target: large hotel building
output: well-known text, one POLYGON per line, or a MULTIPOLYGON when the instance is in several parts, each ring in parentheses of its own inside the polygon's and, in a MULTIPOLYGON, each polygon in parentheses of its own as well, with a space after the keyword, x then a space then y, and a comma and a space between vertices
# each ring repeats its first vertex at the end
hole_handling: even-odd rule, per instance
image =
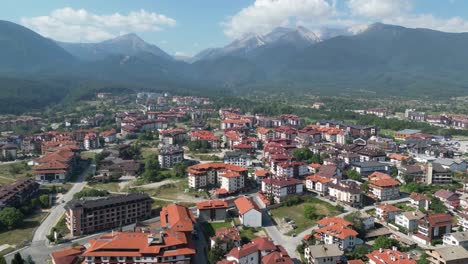
POLYGON ((66 212, 66 222, 72 236, 78 236, 84 234, 92 233, 134 223, 137 221, 149 218, 151 214, 152 200, 147 194, 139 193, 132 193, 124 195, 118 195, 101 198, 94 198, 75 200, 71 201, 65 206, 66 212))

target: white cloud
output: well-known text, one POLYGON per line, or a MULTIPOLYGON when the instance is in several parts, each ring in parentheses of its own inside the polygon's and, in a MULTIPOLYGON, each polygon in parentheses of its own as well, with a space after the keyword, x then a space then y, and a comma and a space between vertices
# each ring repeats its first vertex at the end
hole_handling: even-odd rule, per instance
POLYGON ((445 19, 436 17, 431 14, 414 14, 416 15, 409 14, 404 15, 386 19, 383 20, 384 23, 391 24, 399 25, 412 28, 427 28, 441 31, 450 32, 468 32, 468 21, 460 17, 454 17, 445 19))
POLYGON ((261 34, 270 31, 274 28, 280 26, 287 26, 291 24, 292 19, 299 19, 322 18, 333 16, 336 12, 335 0, 256 0, 253 4, 243 9, 223 23, 224 33, 231 38, 236 38, 248 33, 256 33, 261 34))
POLYGON ((348 0, 347 4, 350 9, 352 14, 357 16, 361 16, 375 18, 379 18, 388 17, 405 13, 412 9, 412 5, 411 0, 348 0))
POLYGON ((30 28, 47 37, 62 41, 69 41, 92 42, 108 39, 119 34, 119 32, 134 32, 157 31, 161 30, 166 27, 172 27, 176 25, 176 21, 170 17, 152 12, 148 12, 144 10, 132 11, 126 15, 117 13, 106 15, 98 15, 90 12, 84 9, 75 9, 68 7, 54 10, 47 16, 41 16, 21 19, 21 23, 25 26, 30 28))

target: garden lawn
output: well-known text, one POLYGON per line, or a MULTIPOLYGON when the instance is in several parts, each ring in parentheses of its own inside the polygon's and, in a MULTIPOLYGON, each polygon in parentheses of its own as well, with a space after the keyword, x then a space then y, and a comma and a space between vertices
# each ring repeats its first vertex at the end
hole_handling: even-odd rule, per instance
POLYGON ((256 238, 258 238, 257 237, 256 233, 262 230, 263 230, 263 228, 259 228, 243 227, 240 231, 241 238, 244 240, 250 241, 256 238))
POLYGON ((5 244, 16 245, 17 248, 21 248, 24 244, 25 241, 30 242, 33 236, 33 231, 39 226, 41 221, 46 215, 46 213, 41 213, 39 214, 33 215, 24 219, 22 226, 16 229, 4 231, 0 232, 0 245, 5 244))
POLYGON ((300 233, 305 230, 315 225, 316 222, 321 219, 325 216, 334 216, 340 214, 340 210, 331 204, 316 198, 309 198, 303 203, 288 207, 284 206, 274 209, 270 211, 273 217, 278 224, 284 222, 283 218, 287 217, 288 218, 295 221, 296 229, 287 233, 288 236, 294 233, 300 233), (304 216, 304 208, 307 204, 315 208, 316 215, 318 216, 314 219, 309 219, 304 216))
POLYGON ((207 237, 209 238, 215 235, 216 230, 223 227, 232 227, 232 226, 231 222, 215 222, 207 223, 209 222, 204 222, 202 225, 204 231, 207 237))
POLYGON ((413 207, 409 206, 407 202, 399 202, 401 203, 397 203, 393 205, 396 206, 398 208, 402 209, 404 211, 413 211, 417 210, 413 207))
POLYGON ((17 163, 4 164, 0 165, 0 185, 4 185, 9 184, 13 182, 18 179, 25 178, 26 178, 28 174, 32 176, 32 167, 27 165, 25 162, 15 162, 17 163))

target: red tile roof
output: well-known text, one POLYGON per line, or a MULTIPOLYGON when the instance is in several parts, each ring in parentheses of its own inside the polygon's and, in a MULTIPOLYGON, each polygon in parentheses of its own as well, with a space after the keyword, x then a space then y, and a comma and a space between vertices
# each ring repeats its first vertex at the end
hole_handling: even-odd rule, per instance
POLYGON ((241 247, 236 247, 231 250, 227 255, 230 256, 235 257, 233 258, 239 259, 241 258, 255 253, 259 251, 258 250, 257 246, 253 243, 249 243, 249 244, 244 245, 241 247))
POLYGON ((219 239, 224 242, 228 242, 230 240, 237 241, 241 241, 240 232, 237 228, 233 227, 223 227, 217 229, 215 234, 212 238, 211 236, 211 240, 215 241, 218 239, 219 239))
POLYGON ((228 203, 224 201, 220 200, 210 200, 208 201, 198 202, 196 206, 198 207, 196 208, 200 210, 207 209, 213 209, 224 208, 228 208, 228 203))
POLYGON ((190 209, 184 206, 176 204, 171 204, 162 208, 161 213, 160 211, 161 226, 170 228, 174 231, 179 232, 189 232, 193 231, 193 226, 196 221, 194 216, 190 209))
POLYGON ((376 250, 366 255, 369 259, 370 260, 377 264, 385 264, 389 263, 400 264, 416 264, 416 260, 409 258, 407 254, 398 251, 388 249, 384 249, 382 250, 376 250))
POLYGON ((323 184, 328 183, 333 181, 329 178, 323 177, 316 175, 311 175, 306 178, 306 180, 309 180, 313 182, 319 182, 323 184))
POLYGON ((437 214, 433 214, 429 215, 424 219, 432 226, 442 226, 449 225, 453 223, 453 218, 450 214, 446 213, 439 213, 437 214))
POLYGON ((365 264, 362 260, 358 259, 356 260, 348 260, 347 264, 365 264))
POLYGON ((77 246, 69 248, 68 248, 51 253, 51 256, 55 264, 67 264, 74 263, 77 259, 86 249, 85 247, 80 245, 81 246, 77 246))
POLYGON ((90 246, 88 248, 81 256, 100 257, 106 256, 111 257, 138 257, 151 255, 152 256, 164 257, 182 255, 195 255, 195 250, 190 246, 191 242, 188 237, 192 235, 181 232, 176 232, 173 230, 164 230, 160 235, 158 242, 150 245, 149 241, 158 237, 158 234, 131 232, 118 232, 103 235, 98 238, 89 241, 90 246), (165 250, 174 246, 177 249, 171 250, 165 250))
POLYGON ((279 252, 275 251, 263 257, 261 261, 261 264, 292 264, 294 263, 292 259, 288 256, 286 252, 279 252))
POLYGON ((371 181, 369 185, 371 188, 374 187, 382 188, 391 187, 395 187, 400 185, 400 182, 396 181, 398 180, 390 179, 383 179, 379 180, 371 181))
POLYGON ((326 226, 330 225, 337 224, 347 227, 352 226, 352 223, 342 218, 338 217, 325 217, 317 222, 317 225, 320 226, 326 226))
POLYGON ((390 204, 384 203, 386 204, 381 204, 376 206, 376 208, 381 209, 385 212, 401 211, 403 210, 399 208, 390 204))
POLYGON ((258 206, 255 202, 248 198, 244 196, 243 197, 237 198, 234 202, 240 214, 244 214, 251 210, 256 210, 260 212, 260 210, 258 206))
POLYGON ((352 229, 339 224, 332 224, 323 227, 316 230, 316 234, 320 234, 322 233, 337 238, 342 239, 342 240, 350 236, 356 237, 358 233, 354 230, 352 229))
POLYGON ((219 138, 215 136, 212 132, 205 130, 199 130, 191 132, 190 136, 193 138, 196 138, 200 140, 213 141, 219 141, 219 138))
POLYGON ((429 201, 432 200, 428 197, 422 194, 414 192, 412 192, 410 196, 410 198, 416 201, 427 200, 429 201))

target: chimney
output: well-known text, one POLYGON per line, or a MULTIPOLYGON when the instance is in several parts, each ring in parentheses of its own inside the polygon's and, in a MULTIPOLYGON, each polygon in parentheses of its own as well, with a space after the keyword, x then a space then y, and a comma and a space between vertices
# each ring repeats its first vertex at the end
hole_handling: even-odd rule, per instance
POLYGON ((427 165, 426 178, 426 184, 428 184, 428 185, 432 184, 433 172, 433 165, 430 161, 427 165))
POLYGON ((379 248, 379 252, 382 253, 383 253, 383 249, 381 248, 379 248))
POLYGON ((398 249, 396 246, 392 246, 392 250, 395 251, 399 250, 398 249))

